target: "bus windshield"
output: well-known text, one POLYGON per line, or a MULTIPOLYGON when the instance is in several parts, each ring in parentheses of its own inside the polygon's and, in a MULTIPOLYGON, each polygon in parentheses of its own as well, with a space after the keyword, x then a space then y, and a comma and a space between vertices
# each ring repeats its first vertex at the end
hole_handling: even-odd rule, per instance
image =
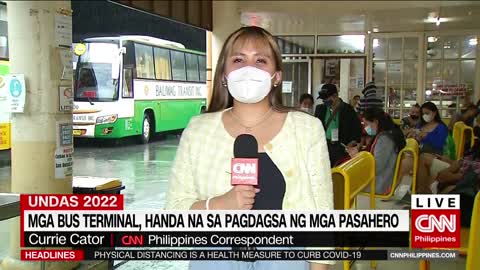
POLYGON ((76 67, 75 93, 74 98, 75 101, 103 102, 114 101, 118 99, 118 84, 120 65, 120 53, 118 44, 110 43, 86 43, 86 52, 79 57, 76 67))

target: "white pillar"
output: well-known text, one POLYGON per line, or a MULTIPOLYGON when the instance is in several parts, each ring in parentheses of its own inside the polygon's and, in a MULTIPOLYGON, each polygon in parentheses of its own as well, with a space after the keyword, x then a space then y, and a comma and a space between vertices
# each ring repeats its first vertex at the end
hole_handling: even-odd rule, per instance
MULTIPOLYGON (((24 74, 26 83, 26 93, 25 108, 23 113, 13 113, 12 121, 12 193, 72 193, 72 176, 55 179, 55 151, 57 147, 57 122, 72 122, 72 113, 59 113, 59 97, 58 90, 59 86, 72 86, 72 79, 61 81, 63 67, 55 36, 55 15, 61 12, 70 12, 71 5, 70 1, 7 1, 7 14, 9 41, 11 73, 24 74)), ((10 256, 3 260, 0 268, 6 269, 39 269, 44 262, 35 263, 23 262, 19 260, 20 249, 19 236, 19 219, 11 226, 10 249, 10 256)), ((54 262, 46 264, 46 269, 71 269, 79 263, 54 262)))
POLYGON ((340 83, 339 96, 344 102, 349 103, 350 103, 348 90, 349 90, 350 78, 350 65, 351 59, 347 58, 343 58, 341 59, 340 60, 340 83))
MULTIPOLYGON (((475 68, 475 74, 473 94, 473 99, 472 101, 475 105, 480 98, 480 44, 477 44, 475 68)), ((479 42, 480 40, 480 35, 477 35, 476 37, 479 42)))

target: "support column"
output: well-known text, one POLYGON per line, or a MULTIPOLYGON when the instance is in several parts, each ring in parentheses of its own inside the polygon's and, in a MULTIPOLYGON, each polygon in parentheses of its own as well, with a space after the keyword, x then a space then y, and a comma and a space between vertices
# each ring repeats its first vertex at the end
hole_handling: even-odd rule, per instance
POLYGON ((339 96, 344 102, 349 103, 350 103, 349 92, 348 93, 350 86, 350 73, 351 59, 347 58, 343 58, 341 59, 340 60, 340 83, 339 96))
MULTIPOLYGON (((55 32, 55 15, 63 11, 69 12, 71 7, 70 1, 7 1, 7 14, 9 41, 11 74, 25 74, 26 90, 25 108, 23 113, 13 113, 12 121, 12 193, 52 193, 65 194, 72 193, 72 176, 56 178, 55 173, 55 151, 58 150, 57 143, 57 122, 72 123, 72 113, 59 113, 59 86, 72 86, 72 77, 61 81, 63 66, 60 55, 61 49, 57 46, 55 32)), ((6 270, 11 269, 71 269, 79 263, 58 262, 48 263, 43 262, 35 263, 23 262, 19 260, 20 254, 19 231, 20 225, 18 217, 11 228, 10 247, 10 256, 4 259, 0 267, 6 270)), ((71 16, 66 16, 66 20, 71 20, 71 16)))

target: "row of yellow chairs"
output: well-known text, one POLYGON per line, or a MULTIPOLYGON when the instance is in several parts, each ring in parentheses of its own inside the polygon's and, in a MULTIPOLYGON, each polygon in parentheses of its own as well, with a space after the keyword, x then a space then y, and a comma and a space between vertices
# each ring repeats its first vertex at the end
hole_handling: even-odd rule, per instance
MULTIPOLYGON (((334 201, 335 209, 342 210, 346 210, 351 209, 355 202, 357 197, 365 188, 370 187, 368 194, 370 198, 370 209, 375 209, 375 197, 379 197, 375 193, 375 160, 372 154, 364 151, 345 163, 332 169, 332 175, 334 194, 334 201)), ((480 256, 473 256, 474 252, 480 250, 480 193, 478 193, 475 199, 470 229, 462 228, 461 237, 462 248, 459 250, 461 254, 467 254, 466 270, 475 270, 480 269, 480 256)), ((413 155, 418 158, 418 146, 412 140, 408 140, 405 148, 409 148, 408 151, 412 151, 413 155)), ((430 265, 429 261, 420 261, 420 270, 428 270, 430 265)), ((344 261, 344 270, 349 270, 351 266, 351 261, 344 261)), ((371 263, 372 268, 376 268, 376 264, 373 260, 371 263)), ((395 174, 398 175, 398 168, 395 174)), ((397 158, 397 168, 399 166, 397 158)), ((396 185, 392 185, 393 190, 396 185)), ((415 160, 414 164, 418 163, 415 160)))
POLYGON ((467 139, 470 139, 470 147, 473 147, 475 138, 474 139, 474 135, 473 128, 460 121, 454 124, 453 134, 453 138, 455 143, 456 151, 456 159, 459 160, 464 156, 465 148, 465 146, 467 139))
MULTIPOLYGON (((391 188, 389 193, 385 194, 375 194, 375 197, 383 199, 390 199, 394 194, 397 187, 401 180, 401 173, 400 175, 402 161, 408 156, 412 157, 413 166, 413 170, 411 188, 411 194, 415 194, 416 189, 417 175, 419 155, 419 145, 417 141, 411 137, 406 140, 406 145, 399 153, 397 157, 394 175, 391 188)), ((456 155, 457 161, 463 157, 465 150, 465 143, 467 139, 470 139, 470 147, 473 147, 474 143, 474 136, 473 129, 469 126, 462 122, 458 122, 454 124, 453 136, 456 148, 456 155)))
MULTIPOLYGON (((461 246, 458 250, 460 255, 467 255, 466 266, 466 270, 475 270, 480 269, 480 256, 474 256, 476 251, 480 250, 480 234, 479 230, 480 222, 480 193, 477 193, 474 205, 470 228, 461 228, 461 246)), ((463 122, 458 122, 454 124, 453 134, 456 150, 456 159, 459 160, 464 157, 466 142, 468 138, 470 141, 470 147, 473 147, 475 138, 474 137, 474 133, 472 128, 463 122)), ((430 261, 422 260, 420 263, 420 270, 430 270, 430 261)))
MULTIPOLYGON (((477 254, 480 249, 480 192, 478 192, 475 199, 471 220, 470 228, 461 228, 461 247, 453 250, 458 250, 460 255, 466 255, 466 265, 465 270, 476 270, 480 269, 480 256, 477 254)), ((422 260, 420 261, 419 270, 430 270, 430 261, 422 260)))
MULTIPOLYGON (((370 188, 369 194, 370 198, 370 209, 375 209, 375 160, 372 154, 365 151, 360 152, 353 158, 339 166, 332 169, 333 190, 334 198, 334 206, 336 210, 350 210, 355 203, 357 196, 362 193, 363 190, 368 187, 370 188)), ((352 262, 348 260, 343 262, 344 270, 350 270, 352 262)), ((376 268, 376 264, 373 260, 371 263, 372 268, 376 268)))

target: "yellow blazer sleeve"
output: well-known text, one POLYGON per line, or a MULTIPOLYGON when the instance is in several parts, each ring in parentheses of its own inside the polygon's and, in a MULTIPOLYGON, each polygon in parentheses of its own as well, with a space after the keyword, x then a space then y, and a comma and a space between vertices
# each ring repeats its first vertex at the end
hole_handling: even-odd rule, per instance
MULTIPOLYGON (((324 130, 320 121, 317 118, 312 129, 313 138, 310 146, 307 150, 307 168, 315 204, 315 210, 334 210, 333 199, 333 188, 330 164, 327 144, 324 130)), ((329 264, 335 264, 335 261, 308 261, 312 263, 329 264)), ((328 249, 326 248, 318 248, 312 247, 306 249, 311 249, 315 250, 322 249, 328 249)))
POLYGON ((171 210, 189 210, 193 203, 199 200, 194 183, 192 156, 191 146, 196 132, 193 123, 194 119, 192 119, 188 126, 183 132, 180 141, 172 167, 172 168, 168 183, 168 188, 166 198, 166 203, 165 208, 171 210))

